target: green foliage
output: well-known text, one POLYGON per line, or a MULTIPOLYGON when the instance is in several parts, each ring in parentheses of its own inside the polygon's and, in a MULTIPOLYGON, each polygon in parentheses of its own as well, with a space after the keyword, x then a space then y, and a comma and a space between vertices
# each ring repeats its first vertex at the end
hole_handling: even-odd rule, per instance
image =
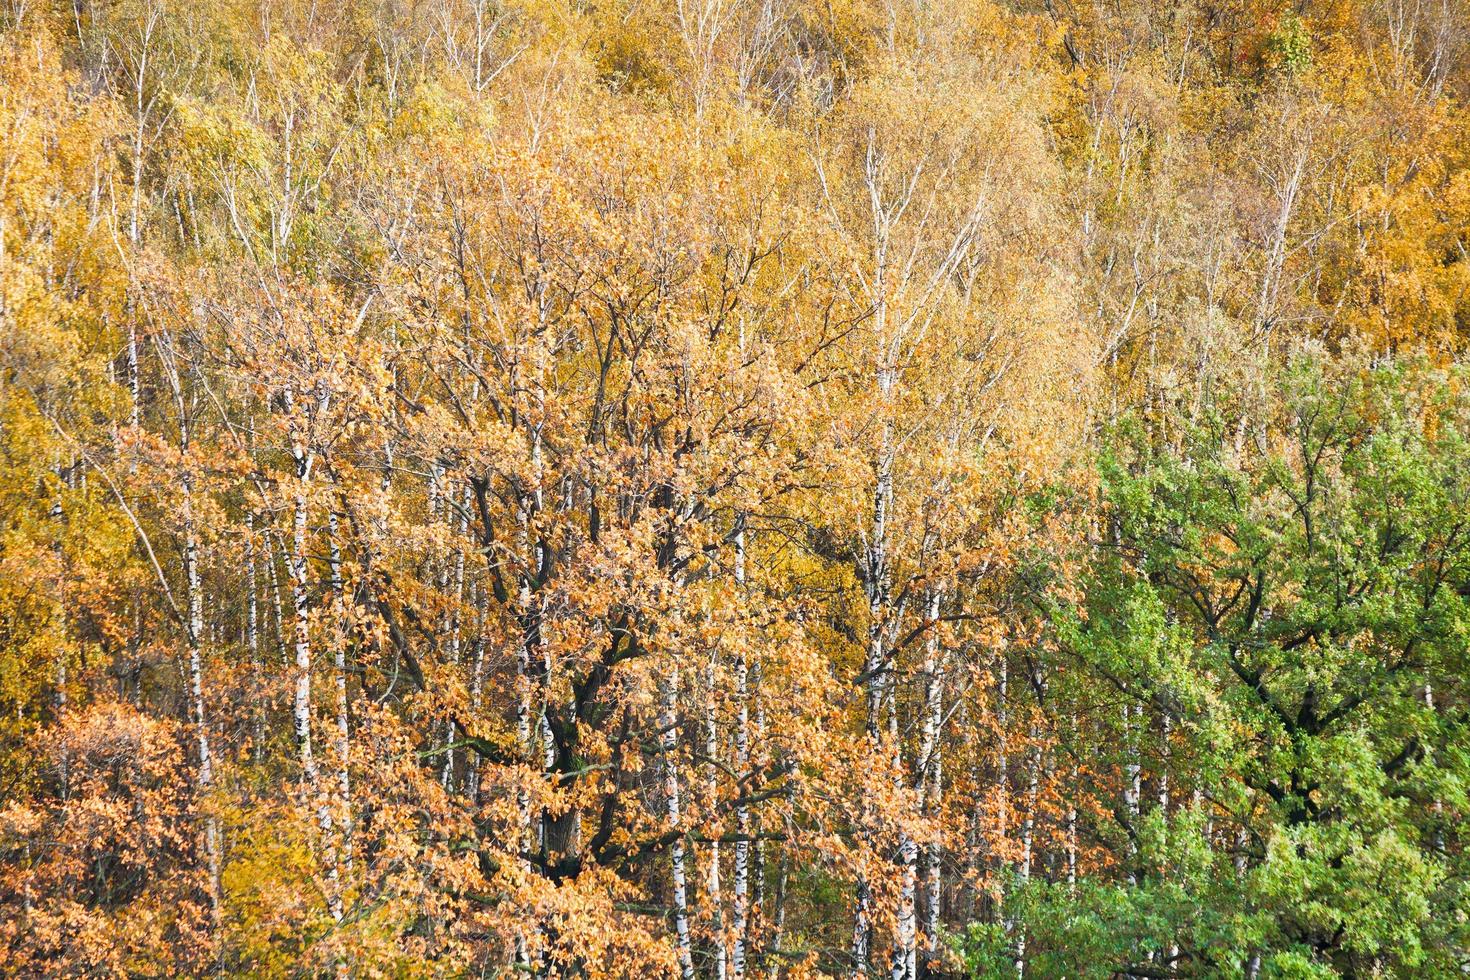
MULTIPOLYGON (((1055 640, 1087 669, 1152 713, 1165 714, 1183 731, 1171 746, 1175 767, 1196 781, 1191 805, 1172 812, 1117 813, 1097 829, 1118 860, 1118 875, 1069 887, 1035 881, 1011 897, 1012 930, 975 929, 959 947, 976 975, 987 975, 998 947, 1029 934, 1031 963, 1040 975, 1105 976, 1130 964, 1166 964, 1186 975, 1233 976, 1258 956, 1262 976, 1352 975, 1371 969, 1400 975, 1429 968, 1448 933, 1461 929, 1456 881, 1466 870, 1449 814, 1463 805, 1465 712, 1434 710, 1434 699, 1458 704, 1465 668, 1470 586, 1470 416, 1461 376, 1417 367, 1333 370, 1306 359, 1281 369, 1257 418, 1217 410, 1182 420, 1178 442, 1163 442, 1138 425, 1119 426, 1100 464, 1107 528, 1093 550, 1083 600, 1054 607, 1055 640)), ((1125 738, 1111 762, 1122 765, 1130 750, 1125 738)))
POLYGON ((1269 914, 1255 907, 1246 886, 1231 873, 1230 855, 1211 850, 1204 842, 1204 816, 1190 811, 1168 821, 1155 817, 1146 818, 1140 828, 1140 850, 1149 855, 1156 871, 1131 884, 1084 877, 1074 885, 1036 879, 1012 890, 1006 907, 1013 927, 976 923, 956 939, 955 948, 970 977, 1014 976, 1018 935, 1027 936, 1028 972, 1047 977, 1109 978, 1129 965, 1140 967, 1147 962, 1179 966, 1178 952, 1188 950, 1190 975, 1237 976, 1249 953, 1269 931, 1269 914))
POLYGON ((1297 74, 1311 67, 1312 61, 1312 38, 1303 19, 1293 12, 1287 12, 1281 18, 1276 27, 1267 38, 1266 46, 1271 62, 1277 67, 1291 74, 1297 74))

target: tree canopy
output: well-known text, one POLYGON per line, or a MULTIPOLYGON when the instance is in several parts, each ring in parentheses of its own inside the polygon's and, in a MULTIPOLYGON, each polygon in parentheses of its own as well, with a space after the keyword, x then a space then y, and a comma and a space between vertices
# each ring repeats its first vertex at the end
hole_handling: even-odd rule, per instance
POLYGON ((797 978, 1458 976, 1470 967, 1465 818, 1470 810, 1470 367, 1470 9, 1449 0, 906 3, 895 0, 0 0, 0 973, 19 976, 266 975, 797 978))

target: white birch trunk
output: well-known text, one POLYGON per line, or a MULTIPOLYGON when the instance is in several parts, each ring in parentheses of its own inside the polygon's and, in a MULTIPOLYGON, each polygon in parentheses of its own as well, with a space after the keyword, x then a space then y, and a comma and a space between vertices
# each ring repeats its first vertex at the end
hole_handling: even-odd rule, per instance
MULTIPOLYGON (((998 657, 996 687, 997 720, 999 729, 996 764, 997 776, 997 835, 1003 839, 1008 836, 1010 815, 1009 734, 1008 663, 1003 653, 998 657)), ((1023 975, 1025 956, 1025 936, 1019 932, 1009 907, 1009 896, 1003 893, 1000 900, 998 911, 1006 933, 1016 935, 1014 966, 1018 976, 1023 975)))
MULTIPOLYGON (((284 618, 284 601, 277 566, 276 549, 272 544, 273 532, 268 527, 263 536, 263 543, 274 612, 279 660, 283 664, 288 664, 292 658, 288 652, 287 629, 284 618)), ((280 550, 283 554, 287 551, 283 537, 276 535, 279 540, 280 550)), ((287 564, 289 568, 289 558, 287 564)))
MULTIPOLYGON (((1132 830, 1136 832, 1141 802, 1141 766, 1139 760, 1135 717, 1142 715, 1142 707, 1124 705, 1124 738, 1126 757, 1124 795, 1124 805, 1132 830)), ((1128 849, 1129 865, 1128 879, 1130 884, 1137 884, 1137 878, 1132 859, 1135 855, 1132 832, 1130 832, 1128 849)))
POLYGON ((1070 718, 1069 730, 1072 736, 1073 748, 1073 758, 1070 783, 1073 789, 1068 795, 1069 801, 1065 819, 1066 825, 1066 877, 1069 893, 1075 893, 1077 877, 1078 851, 1079 844, 1078 833, 1078 810, 1076 804, 1076 796, 1080 782, 1080 767, 1077 754, 1077 723, 1075 713, 1070 718))
MULTIPOLYGON (((1018 873, 1019 880, 1024 887, 1032 875, 1035 816, 1038 799, 1040 756, 1037 727, 1033 720, 1028 729, 1028 734, 1031 744, 1028 754, 1026 808, 1022 826, 1022 858, 1018 873)), ((1018 978, 1024 976, 1026 961, 1027 939, 1025 930, 1022 926, 1017 929, 1015 971, 1018 978)))
POLYGON ((913 980, 916 972, 916 922, 918 845, 907 833, 901 835, 899 851, 900 885, 897 929, 890 972, 892 980, 913 980))
MULTIPOLYGON (((717 827, 709 844, 706 880, 706 892, 710 910, 711 927, 714 940, 712 972, 715 980, 726 980, 728 959, 723 917, 723 904, 721 874, 721 849, 717 827)), ((705 744, 708 804, 712 813, 718 804, 718 766, 719 748, 715 694, 718 682, 718 645, 712 645, 707 668, 704 712, 705 716, 705 744)))
POLYGON ((343 914, 338 861, 333 840, 333 821, 329 801, 322 791, 319 769, 312 746, 311 678, 312 658, 310 631, 308 570, 306 552, 310 482, 313 459, 310 449, 302 444, 293 447, 296 465, 296 486, 293 498, 292 535, 288 563, 292 587, 294 626, 295 681, 293 707, 293 726, 307 794, 317 811, 317 822, 326 851, 328 910, 334 922, 340 922, 343 914))
MULTIPOLYGON (((869 632, 864 671, 867 700, 866 730, 875 752, 879 743, 887 685, 886 680, 885 645, 888 605, 888 524, 893 492, 893 456, 891 446, 891 427, 885 420, 877 469, 871 524, 868 531, 865 586, 869 610, 869 632)), ((872 895, 868 882, 859 877, 852 946, 853 974, 860 977, 868 973, 872 939, 872 895)), ((886 369, 879 372, 879 389, 885 413, 887 397, 892 387, 892 373, 886 369)))
MULTIPOLYGON (((767 910, 767 893, 768 865, 765 841, 761 837, 761 812, 751 812, 752 831, 754 838, 751 873, 751 916, 748 932, 751 937, 750 948, 756 950, 756 938, 765 936, 771 917, 767 910)), ((766 714, 762 691, 762 661, 758 656, 750 665, 749 695, 754 707, 752 726, 752 745, 762 745, 766 729, 766 714)), ((775 952, 779 947, 781 925, 784 921, 784 906, 778 906, 777 922, 773 922, 770 928, 770 949, 775 952)), ((785 890, 785 878, 781 877, 777 884, 778 902, 784 902, 785 890)), ((751 761, 752 769, 760 764, 761 760, 753 751, 751 761)))
MULTIPOLYGON (((667 818, 671 832, 682 831, 682 821, 679 780, 675 755, 677 748, 677 710, 676 701, 679 676, 677 666, 672 666, 664 685, 661 744, 663 755, 663 786, 667 818)), ((673 840, 671 847, 671 875, 674 907, 676 951, 681 980, 693 980, 694 974, 690 933, 685 848, 684 840, 681 834, 673 840)))
MULTIPOLYGON (((453 604, 450 623, 450 663, 456 668, 460 667, 462 648, 463 618, 462 614, 465 578, 465 555, 463 543, 468 528, 469 489, 466 485, 463 499, 454 524, 454 537, 456 542, 451 571, 453 604)), ((456 756, 453 746, 457 736, 455 723, 451 718, 446 725, 443 768, 441 774, 441 783, 446 791, 452 791, 456 756)))
POLYGON ((136 326, 133 312, 130 308, 128 315, 128 335, 126 360, 127 380, 130 396, 129 426, 135 431, 139 428, 140 422, 141 390, 140 386, 139 357, 136 326))
MULTIPOLYGON (((194 510, 194 477, 188 469, 191 446, 189 416, 175 352, 171 343, 166 346, 160 343, 160 357, 176 403, 179 421, 179 449, 183 461, 180 479, 183 539, 183 568, 186 590, 185 632, 188 651, 188 681, 191 719, 194 725, 198 760, 197 786, 202 798, 211 791, 213 783, 213 764, 203 689, 202 645, 204 630, 202 582, 199 570, 198 539, 194 510)), ((220 920, 221 877, 219 832, 217 818, 212 813, 205 818, 204 842, 209 878, 209 897, 212 919, 217 928, 220 920)))
MULTIPOLYGON (((201 640, 204 628, 202 589, 198 567, 197 541, 192 502, 192 477, 186 473, 183 478, 184 567, 187 592, 188 619, 187 634, 189 661, 189 684, 192 719, 195 727, 199 762, 198 783, 201 795, 209 793, 213 783, 213 767, 203 691, 201 640)), ((217 925, 220 918, 220 852, 217 820, 212 814, 206 818, 205 835, 206 858, 208 862, 210 899, 212 918, 217 925)))
POLYGON ((350 872, 352 864, 352 833, 353 819, 350 780, 351 745, 346 657, 350 625, 341 567, 341 555, 339 541, 338 514, 333 510, 329 515, 329 565, 330 583, 337 611, 337 635, 333 649, 333 666, 336 701, 336 791, 339 797, 337 822, 340 842, 340 859, 345 870, 350 872))
POLYGON ((999 838, 1004 839, 1009 833, 1009 750, 1008 662, 1002 654, 997 659, 996 696, 996 713, 999 735, 996 751, 996 780, 997 784, 996 817, 996 831, 999 838))
MULTIPOLYGON (((751 815, 748 803, 740 802, 736 809, 737 840, 735 844, 732 916, 732 947, 731 970, 734 980, 743 980, 746 968, 751 845, 751 815)), ((735 737, 736 771, 743 779, 750 771, 750 671, 745 643, 741 643, 738 648, 735 670, 737 721, 735 737)), ((735 564, 734 573, 737 592, 743 595, 746 579, 746 565, 745 514, 737 516, 738 526, 735 537, 735 564)))
POLYGON ((259 627, 258 579, 254 533, 254 514, 247 513, 246 520, 247 620, 246 625, 246 644, 250 655, 252 675, 252 704, 254 745, 253 756, 258 760, 263 753, 265 739, 264 728, 264 712, 262 702, 262 667, 260 658, 259 627))
POLYGON ((298 463, 298 488, 293 502, 292 543, 288 559, 288 569, 291 580, 294 617, 294 663, 296 672, 294 684, 293 727, 301 765, 309 788, 314 797, 319 789, 318 770, 312 747, 311 730, 311 655, 306 549, 306 537, 308 512, 307 495, 308 463, 298 463))
MULTIPOLYGON (((920 779, 921 803, 925 817, 938 820, 942 806, 941 728, 943 723, 943 694, 944 668, 938 633, 933 626, 926 640, 924 669, 925 679, 924 705, 920 752, 920 779)), ((941 842, 932 839, 924 848, 925 917, 923 931, 925 952, 932 957, 937 951, 942 886, 941 875, 941 842)), ((930 595, 928 617, 931 623, 937 622, 942 604, 942 593, 937 588, 930 595)), ((911 976, 917 976, 916 968, 911 970, 911 976)))
POLYGON ((1026 776, 1027 780, 1026 809, 1022 825, 1022 859, 1020 869, 1020 877, 1023 882, 1029 880, 1033 868, 1035 817, 1039 786, 1040 750, 1037 740, 1039 736, 1036 724, 1032 722, 1028 729, 1028 737, 1032 742, 1028 755, 1026 776))
MULTIPOLYGON (((539 433, 533 430, 531 452, 533 469, 537 482, 534 492, 522 495, 518 516, 518 547, 527 567, 521 572, 517 598, 520 632, 516 648, 516 698, 515 721, 518 748, 528 770, 547 773, 555 763, 555 744, 546 713, 550 689, 550 664, 539 643, 539 599, 533 586, 541 562, 540 547, 533 544, 532 520, 541 503, 539 433), (533 692, 540 704, 533 731, 533 692), (535 754, 538 737, 540 748, 539 760, 535 754)), ((529 790, 523 785, 517 788, 517 808, 527 849, 545 851, 547 847, 547 819, 544 811, 539 821, 532 812, 529 790)), ((539 935, 539 926, 533 923, 531 929, 516 936, 516 959, 524 965, 529 963, 531 941, 539 935)))
POLYGON ((1161 764, 1160 768, 1157 800, 1161 815, 1167 816, 1170 802, 1170 760, 1171 750, 1172 720, 1169 714, 1164 712, 1161 719, 1161 733, 1160 744, 1161 764))

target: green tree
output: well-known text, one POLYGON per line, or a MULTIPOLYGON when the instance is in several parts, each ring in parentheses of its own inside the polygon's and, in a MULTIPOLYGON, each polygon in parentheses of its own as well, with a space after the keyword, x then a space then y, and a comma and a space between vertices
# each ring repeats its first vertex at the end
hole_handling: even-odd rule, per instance
POLYGON ((1360 371, 1316 357, 1277 371, 1255 423, 1236 411, 1208 411, 1167 439, 1140 425, 1121 425, 1100 461, 1102 517, 1078 600, 1050 604, 1057 647, 1098 680, 1094 706, 1122 701, 1166 733, 1152 754, 1114 738, 1089 756, 1104 774, 1142 763, 1146 787, 1174 776, 1174 792, 1100 817, 1091 830, 1110 856, 1112 872, 1071 886, 1039 883, 1017 895, 1013 929, 973 929, 962 946, 977 973, 1024 933, 1030 944, 1030 966, 1040 975, 1248 976, 1439 975, 1454 969, 1468 939, 1462 920, 1465 704, 1464 681, 1470 588, 1470 418, 1461 375, 1399 365, 1360 371))

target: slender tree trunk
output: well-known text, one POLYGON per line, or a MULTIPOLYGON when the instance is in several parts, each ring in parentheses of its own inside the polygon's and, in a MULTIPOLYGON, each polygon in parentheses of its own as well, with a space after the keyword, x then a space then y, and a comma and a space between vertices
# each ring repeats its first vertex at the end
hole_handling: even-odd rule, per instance
MULTIPOLYGON (((274 615, 279 661, 283 664, 288 664, 292 658, 288 652, 287 629, 284 618, 284 601, 277 566, 277 549, 272 543, 274 537, 278 539, 280 553, 284 555, 287 551, 283 537, 274 533, 268 526, 263 535, 263 542, 274 615)), ((290 559, 286 559, 288 567, 290 559)))
MULTIPOLYGON (((1170 800, 1170 766, 1172 723, 1171 717, 1166 710, 1161 717, 1159 778, 1157 793, 1157 800, 1159 815, 1164 822, 1166 834, 1170 800)), ((1180 949, 1176 944, 1171 944, 1167 949, 1168 962, 1173 963, 1177 958, 1180 949)))
MULTIPOLYGON (((965 851, 966 879, 960 886, 960 896, 964 903, 967 920, 977 921, 981 914, 981 890, 980 883, 983 866, 988 862, 982 857, 983 818, 987 811, 983 787, 977 780, 967 818, 966 847, 965 851)), ((971 723, 969 699, 962 699, 959 706, 959 730, 962 734, 965 758, 972 761, 972 772, 978 775, 980 768, 978 761, 983 755, 977 735, 977 725, 971 723)))
POLYGON ((291 550, 288 559, 293 601, 296 675, 293 708, 293 725, 307 795, 317 810, 317 822, 325 848, 328 879, 327 899, 329 912, 335 922, 340 922, 343 914, 338 863, 333 837, 333 823, 330 805, 322 791, 319 769, 312 746, 311 676, 312 666, 309 608, 309 588, 306 546, 312 456, 306 447, 296 450, 296 485, 293 502, 291 550))
MULTIPOLYGON (((766 842, 761 836, 762 813, 758 810, 751 812, 752 833, 755 838, 752 855, 750 920, 747 931, 751 937, 750 946, 751 952, 777 949, 777 936, 770 931, 774 924, 768 909, 768 862, 766 842)), ((758 768, 764 760, 754 747, 762 745, 766 729, 765 703, 762 694, 763 661, 757 656, 750 664, 749 698, 754 704, 751 763, 752 769, 758 768)), ((780 900, 784 902, 784 891, 780 891, 780 900)), ((780 888, 784 888, 784 883, 778 883, 780 888)))
POLYGON ((293 502, 292 541, 288 562, 291 581, 294 616, 294 661, 296 672, 294 687, 293 723, 300 761, 309 788, 315 798, 319 787, 318 770, 312 747, 311 728, 311 655, 306 547, 306 537, 308 512, 307 495, 308 463, 298 463, 298 488, 293 502))
POLYGON ((128 335, 126 360, 127 380, 130 397, 129 426, 136 431, 140 424, 140 416, 141 394, 139 368, 139 356, 136 325, 131 301, 127 312, 128 326, 128 335))
POLYGON ((772 918, 772 929, 768 960, 768 980, 777 980, 780 970, 782 948, 785 932, 789 875, 789 854, 783 850, 779 859, 775 887, 775 912, 772 918))
MULTIPOLYGON (((671 667, 664 685, 661 740, 664 793, 667 819, 671 832, 682 832, 680 789, 676 759, 678 736, 677 694, 679 673, 676 665, 671 667)), ((670 851, 676 950, 681 980, 693 980, 694 975, 689 920, 685 844, 682 834, 673 840, 670 851)))
POLYGON ((340 860, 344 869, 350 872, 352 865, 352 836, 353 818, 350 777, 351 742, 347 680, 347 653, 351 629, 342 574, 339 535, 339 516, 335 510, 329 513, 329 564, 330 584, 337 612, 337 633, 333 647, 333 668, 336 699, 336 791, 339 797, 338 812, 338 827, 340 843, 340 860))
MULTIPOLYGON (((939 635, 933 626, 926 640, 924 668, 925 686, 919 765, 920 798, 924 817, 937 822, 942 810, 941 727, 943 723, 943 693, 944 671, 939 635)), ((923 874, 925 889, 923 937, 926 956, 932 958, 937 952, 942 887, 941 874, 942 843, 936 838, 925 844, 923 874)), ((942 604, 942 593, 935 588, 929 597, 928 616, 931 623, 937 622, 942 604)), ((910 975, 916 977, 918 973, 916 964, 911 966, 910 975)))
MULTIPOLYGON (((1431 838, 1435 851, 1442 851, 1445 843, 1442 820, 1443 822, 1444 801, 1437 798, 1432 806, 1436 822, 1431 838)), ((1432 686, 1429 682, 1425 682, 1422 689, 1422 695, 1424 704, 1431 712, 1435 711, 1435 700, 1432 686)))
MULTIPOLYGON (((721 874, 721 849, 717 831, 709 842, 706 878, 706 892, 714 941, 712 953, 714 958, 712 973, 716 980, 726 980, 728 958, 723 918, 723 904, 721 874)), ((711 813, 718 805, 718 771, 719 745, 715 697, 718 681, 718 644, 712 644, 707 666, 704 713, 707 781, 706 792, 711 813)))
MULTIPOLYGON (((1124 796, 1124 807, 1132 827, 1136 829, 1140 810, 1142 786, 1135 716, 1141 717, 1143 708, 1125 704, 1124 709, 1124 750, 1126 754, 1124 796)), ((1128 879, 1131 884, 1136 884, 1135 849, 1130 833, 1128 851, 1129 860, 1128 879)))
POLYGON ((1161 814, 1167 816, 1170 800, 1170 765, 1172 726, 1172 719, 1168 713, 1164 712, 1161 717, 1160 748, 1160 764, 1157 798, 1158 806, 1161 814))
MULTIPOLYGON (((463 638, 462 612, 464 597, 465 571, 465 555, 463 543, 468 528, 469 488, 466 486, 464 499, 454 522, 454 539, 456 543, 452 561, 452 607, 449 626, 450 644, 449 662, 456 670, 460 667, 463 638)), ((456 754, 453 748, 456 737, 455 722, 451 719, 447 722, 444 749, 444 759, 440 782, 447 791, 452 791, 456 754)))
MULTIPOLYGON (((893 492, 893 460, 891 426, 885 423, 878 461, 866 560, 865 583, 869 610, 869 631, 864 673, 867 698, 866 730, 876 756, 880 741, 884 706, 888 689, 885 644, 888 608, 888 524, 893 492)), ((861 874, 858 881, 852 945, 853 975, 867 976, 873 936, 872 892, 868 881, 861 874)), ((887 398, 892 386, 891 372, 886 369, 880 371, 880 395, 885 413, 887 398)), ((869 822, 865 813, 863 823, 869 822)))
MULTIPOLYGON (((917 973, 919 902, 918 874, 920 853, 919 844, 908 831, 900 833, 899 852, 899 902, 897 912, 897 928, 890 970, 891 980, 915 980, 917 973)), ((927 773, 938 732, 938 724, 933 712, 933 699, 937 698, 937 633, 931 628, 926 639, 924 669, 924 703, 921 710, 921 735, 913 788, 917 798, 920 819, 928 818, 925 796, 928 779, 927 773)), ((904 772, 895 693, 889 684, 889 733, 895 773, 901 782, 904 772)), ((939 594, 931 589, 924 610, 931 623, 938 617, 939 594)))
MULTIPOLYGON (((58 458, 55 463, 59 486, 49 515, 56 529, 53 550, 58 576, 55 584, 59 591, 63 583, 60 578, 64 566, 63 543, 63 534, 65 515, 62 499, 61 487, 66 481, 58 458)), ((67 707, 67 663, 64 651, 58 651, 53 706, 57 723, 62 723, 67 707)), ((70 792, 71 759, 68 749, 63 745, 59 754, 58 779, 61 800, 69 800, 70 792)), ((22 703, 17 699, 16 706, 18 717, 22 710, 22 703)))
MULTIPOLYGON (((188 468, 191 451, 191 424, 175 353, 171 345, 161 346, 160 355, 177 407, 179 423, 179 448, 182 461, 180 480, 183 541, 182 555, 186 594, 185 632, 188 651, 188 678, 191 718, 195 731, 198 766, 197 786, 201 797, 207 797, 213 786, 213 763, 204 695, 202 646, 204 633, 203 592, 199 568, 198 539, 194 507, 194 477, 188 468)), ((217 929, 221 916, 221 860, 218 822, 212 812, 205 817, 204 842, 209 878, 208 887, 212 921, 217 929)))
MULTIPOLYGON (((1035 819, 1038 797, 1040 761, 1039 734, 1034 719, 1028 727, 1028 737, 1031 742, 1028 753, 1026 779, 1027 777, 1026 808, 1022 823, 1022 858, 1018 873, 1019 882, 1023 887, 1028 883, 1032 874, 1035 819)), ((1024 924, 1016 926, 1016 953, 1015 970, 1018 978, 1024 976, 1026 963, 1027 939, 1024 924)))
POLYGON ((1072 743, 1071 750, 1073 759, 1070 772, 1070 784, 1072 788, 1068 795, 1068 806, 1066 814, 1066 877, 1069 894, 1075 894, 1077 878, 1078 848, 1078 811, 1076 802, 1080 781, 1080 768, 1078 760, 1077 720, 1074 712, 1070 718, 1069 729, 1072 743))
MULTIPOLYGON (((997 742, 995 763, 997 796, 995 806, 996 834, 999 840, 1005 840, 1009 833, 1010 778, 1009 773, 1009 715, 1008 692, 1008 663, 1003 653, 997 658, 995 695, 996 701, 996 717, 999 734, 997 742)), ((995 922, 1004 920, 1009 929, 1009 919, 1004 917, 1004 895, 996 910, 995 922)), ((1004 859, 997 856, 997 865, 1004 859)))
MULTIPOLYGON (((737 840, 735 844, 732 919, 733 951, 731 961, 731 970, 734 980, 743 980, 746 968, 751 840, 751 817, 749 803, 743 802, 744 793, 736 808, 737 840)), ((739 643, 735 671, 737 721, 735 734, 736 772, 743 780, 750 772, 750 675, 746 644, 739 643)), ((746 579, 746 519, 743 513, 737 517, 734 573, 737 593, 744 595, 746 579)))
MULTIPOLYGON (((1237 878, 1243 886, 1247 868, 1247 860, 1246 847, 1249 838, 1246 826, 1242 823, 1237 830, 1235 841, 1235 853, 1233 861, 1234 868, 1237 878)), ((1255 980, 1259 973, 1261 961, 1259 953, 1252 953, 1247 959, 1243 969, 1246 980, 1255 980)))
MULTIPOLYGON (((518 752, 528 771, 549 772, 555 763, 555 748, 547 714, 551 667, 540 647, 541 626, 539 597, 536 590, 540 561, 539 547, 533 544, 533 518, 540 501, 538 468, 537 487, 532 493, 522 495, 518 516, 518 547, 526 566, 520 574, 515 606, 520 629, 516 647, 515 704, 515 726, 518 752), (533 728, 533 697, 538 698, 541 706, 533 728), (537 735, 540 747, 539 758, 537 751, 537 735)), ((538 818, 533 814, 529 789, 520 784, 516 791, 518 819, 527 850, 549 854, 548 815, 543 811, 538 818)), ((540 938, 540 924, 532 922, 515 936, 515 961, 524 968, 530 968, 532 943, 540 938)), ((533 468, 539 460, 538 449, 532 447, 533 468)))
MULTIPOLYGON (((478 583, 471 583, 471 602, 476 612, 475 638, 472 645, 472 661, 470 691, 470 713, 472 719, 478 719, 483 706, 483 692, 486 642, 484 637, 486 610, 485 593, 478 583)), ((468 755, 468 771, 466 777, 466 792, 472 806, 480 804, 481 760, 477 752, 468 755)), ((529 824, 528 807, 524 800, 524 792, 521 791, 518 803, 523 828, 529 824)), ((524 751, 525 741, 521 740, 521 726, 520 707, 518 703, 517 745, 524 751)))
POLYGON ((892 980, 913 980, 916 968, 916 922, 918 846, 910 834, 904 833, 900 837, 899 854, 899 873, 900 877, 897 928, 890 972, 892 980))
MULTIPOLYGON (((203 690, 203 670, 200 644, 203 631, 202 590, 198 568, 197 541, 193 512, 192 491, 192 477, 186 473, 183 479, 184 566, 187 591, 188 616, 189 680, 192 715, 196 733, 199 762, 198 784, 201 794, 207 794, 213 786, 213 766, 203 690)), ((220 917, 220 854, 217 818, 212 814, 206 818, 205 836, 206 854, 209 867, 209 896, 213 921, 218 925, 220 917)))
POLYGON ((252 755, 257 761, 263 756, 265 741, 264 709, 262 702, 262 667, 260 655, 259 628, 258 580, 253 513, 247 513, 246 520, 247 621, 246 626, 246 643, 251 662, 252 682, 252 714, 254 743, 252 755))

